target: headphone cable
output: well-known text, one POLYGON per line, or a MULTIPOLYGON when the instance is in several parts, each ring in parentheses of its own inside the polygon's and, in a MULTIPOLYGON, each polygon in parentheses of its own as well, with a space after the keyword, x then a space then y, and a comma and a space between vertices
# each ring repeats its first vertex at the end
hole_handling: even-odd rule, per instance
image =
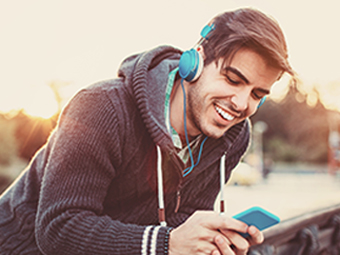
POLYGON ((184 177, 191 173, 194 167, 196 167, 200 161, 204 144, 208 137, 206 136, 202 142, 200 148, 198 158, 196 164, 194 162, 193 156, 189 141, 187 129, 186 116, 186 96, 185 89, 183 84, 183 80, 184 80, 182 77, 181 82, 181 86, 183 91, 183 95, 184 101, 183 99, 184 117, 184 128, 186 141, 189 154, 191 162, 191 166, 183 170, 183 177, 184 177))

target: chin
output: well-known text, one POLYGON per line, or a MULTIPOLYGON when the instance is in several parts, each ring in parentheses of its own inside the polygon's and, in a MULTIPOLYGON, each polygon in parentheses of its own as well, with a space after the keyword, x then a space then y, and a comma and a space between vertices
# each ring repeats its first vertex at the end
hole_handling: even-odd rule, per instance
POLYGON ((209 137, 214 139, 218 139, 222 137, 225 133, 226 132, 230 129, 230 127, 222 129, 218 128, 215 127, 212 131, 212 129, 208 130, 205 131, 207 132, 203 132, 205 135, 209 137))
POLYGON ((222 137, 229 129, 240 122, 242 120, 237 119, 237 122, 235 118, 235 120, 231 122, 226 125, 222 125, 219 123, 214 121, 206 123, 202 123, 202 125, 198 126, 196 126, 199 131, 205 135, 209 137, 214 139, 218 139, 222 137))

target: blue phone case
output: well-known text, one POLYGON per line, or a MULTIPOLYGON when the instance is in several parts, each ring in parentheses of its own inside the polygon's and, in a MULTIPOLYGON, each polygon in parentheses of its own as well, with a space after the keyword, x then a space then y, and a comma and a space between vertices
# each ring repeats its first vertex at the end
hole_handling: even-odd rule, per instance
MULTIPOLYGON (((263 230, 280 222, 280 218, 273 214, 260 207, 256 206, 248 209, 232 217, 239 220, 247 224, 248 225, 252 225, 256 227, 260 230, 263 230)), ((248 234, 240 233, 241 235, 245 237, 249 236, 248 234)))

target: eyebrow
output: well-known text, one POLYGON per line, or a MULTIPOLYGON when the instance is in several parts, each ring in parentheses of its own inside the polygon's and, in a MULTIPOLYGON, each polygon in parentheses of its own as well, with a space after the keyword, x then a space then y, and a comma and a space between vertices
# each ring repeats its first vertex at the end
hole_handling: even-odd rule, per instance
MULTIPOLYGON (((249 80, 237 69, 233 67, 229 66, 224 69, 227 71, 229 71, 233 73, 239 77, 241 79, 248 85, 250 84, 249 80)), ((270 95, 270 91, 266 89, 261 88, 257 88, 257 90, 262 92, 263 93, 268 95, 269 93, 270 95)))
POLYGON ((227 71, 229 71, 233 73, 243 80, 247 85, 250 83, 249 81, 240 71, 233 67, 229 66, 224 69, 227 71))

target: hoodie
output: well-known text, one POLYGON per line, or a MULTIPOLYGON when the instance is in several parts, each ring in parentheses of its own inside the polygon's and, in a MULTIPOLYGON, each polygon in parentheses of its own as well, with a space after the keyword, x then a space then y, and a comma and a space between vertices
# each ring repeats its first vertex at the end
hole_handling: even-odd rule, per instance
POLYGON ((70 101, 60 115, 57 126, 46 143, 36 154, 28 166, 17 179, 0 197, 0 254, 130 254, 167 254, 169 231, 182 223, 196 210, 212 210, 215 199, 219 191, 219 159, 226 154, 226 182, 230 173, 247 149, 249 141, 249 121, 243 121, 230 129, 219 139, 207 138, 200 162, 190 174, 183 178, 182 171, 186 166, 178 156, 165 124, 164 109, 165 92, 169 73, 178 66, 181 51, 169 46, 162 46, 152 50, 129 57, 123 61, 119 69, 117 78, 96 83, 78 92, 70 101), (161 149, 165 214, 168 226, 160 226, 158 222, 157 181, 157 147, 161 149))

